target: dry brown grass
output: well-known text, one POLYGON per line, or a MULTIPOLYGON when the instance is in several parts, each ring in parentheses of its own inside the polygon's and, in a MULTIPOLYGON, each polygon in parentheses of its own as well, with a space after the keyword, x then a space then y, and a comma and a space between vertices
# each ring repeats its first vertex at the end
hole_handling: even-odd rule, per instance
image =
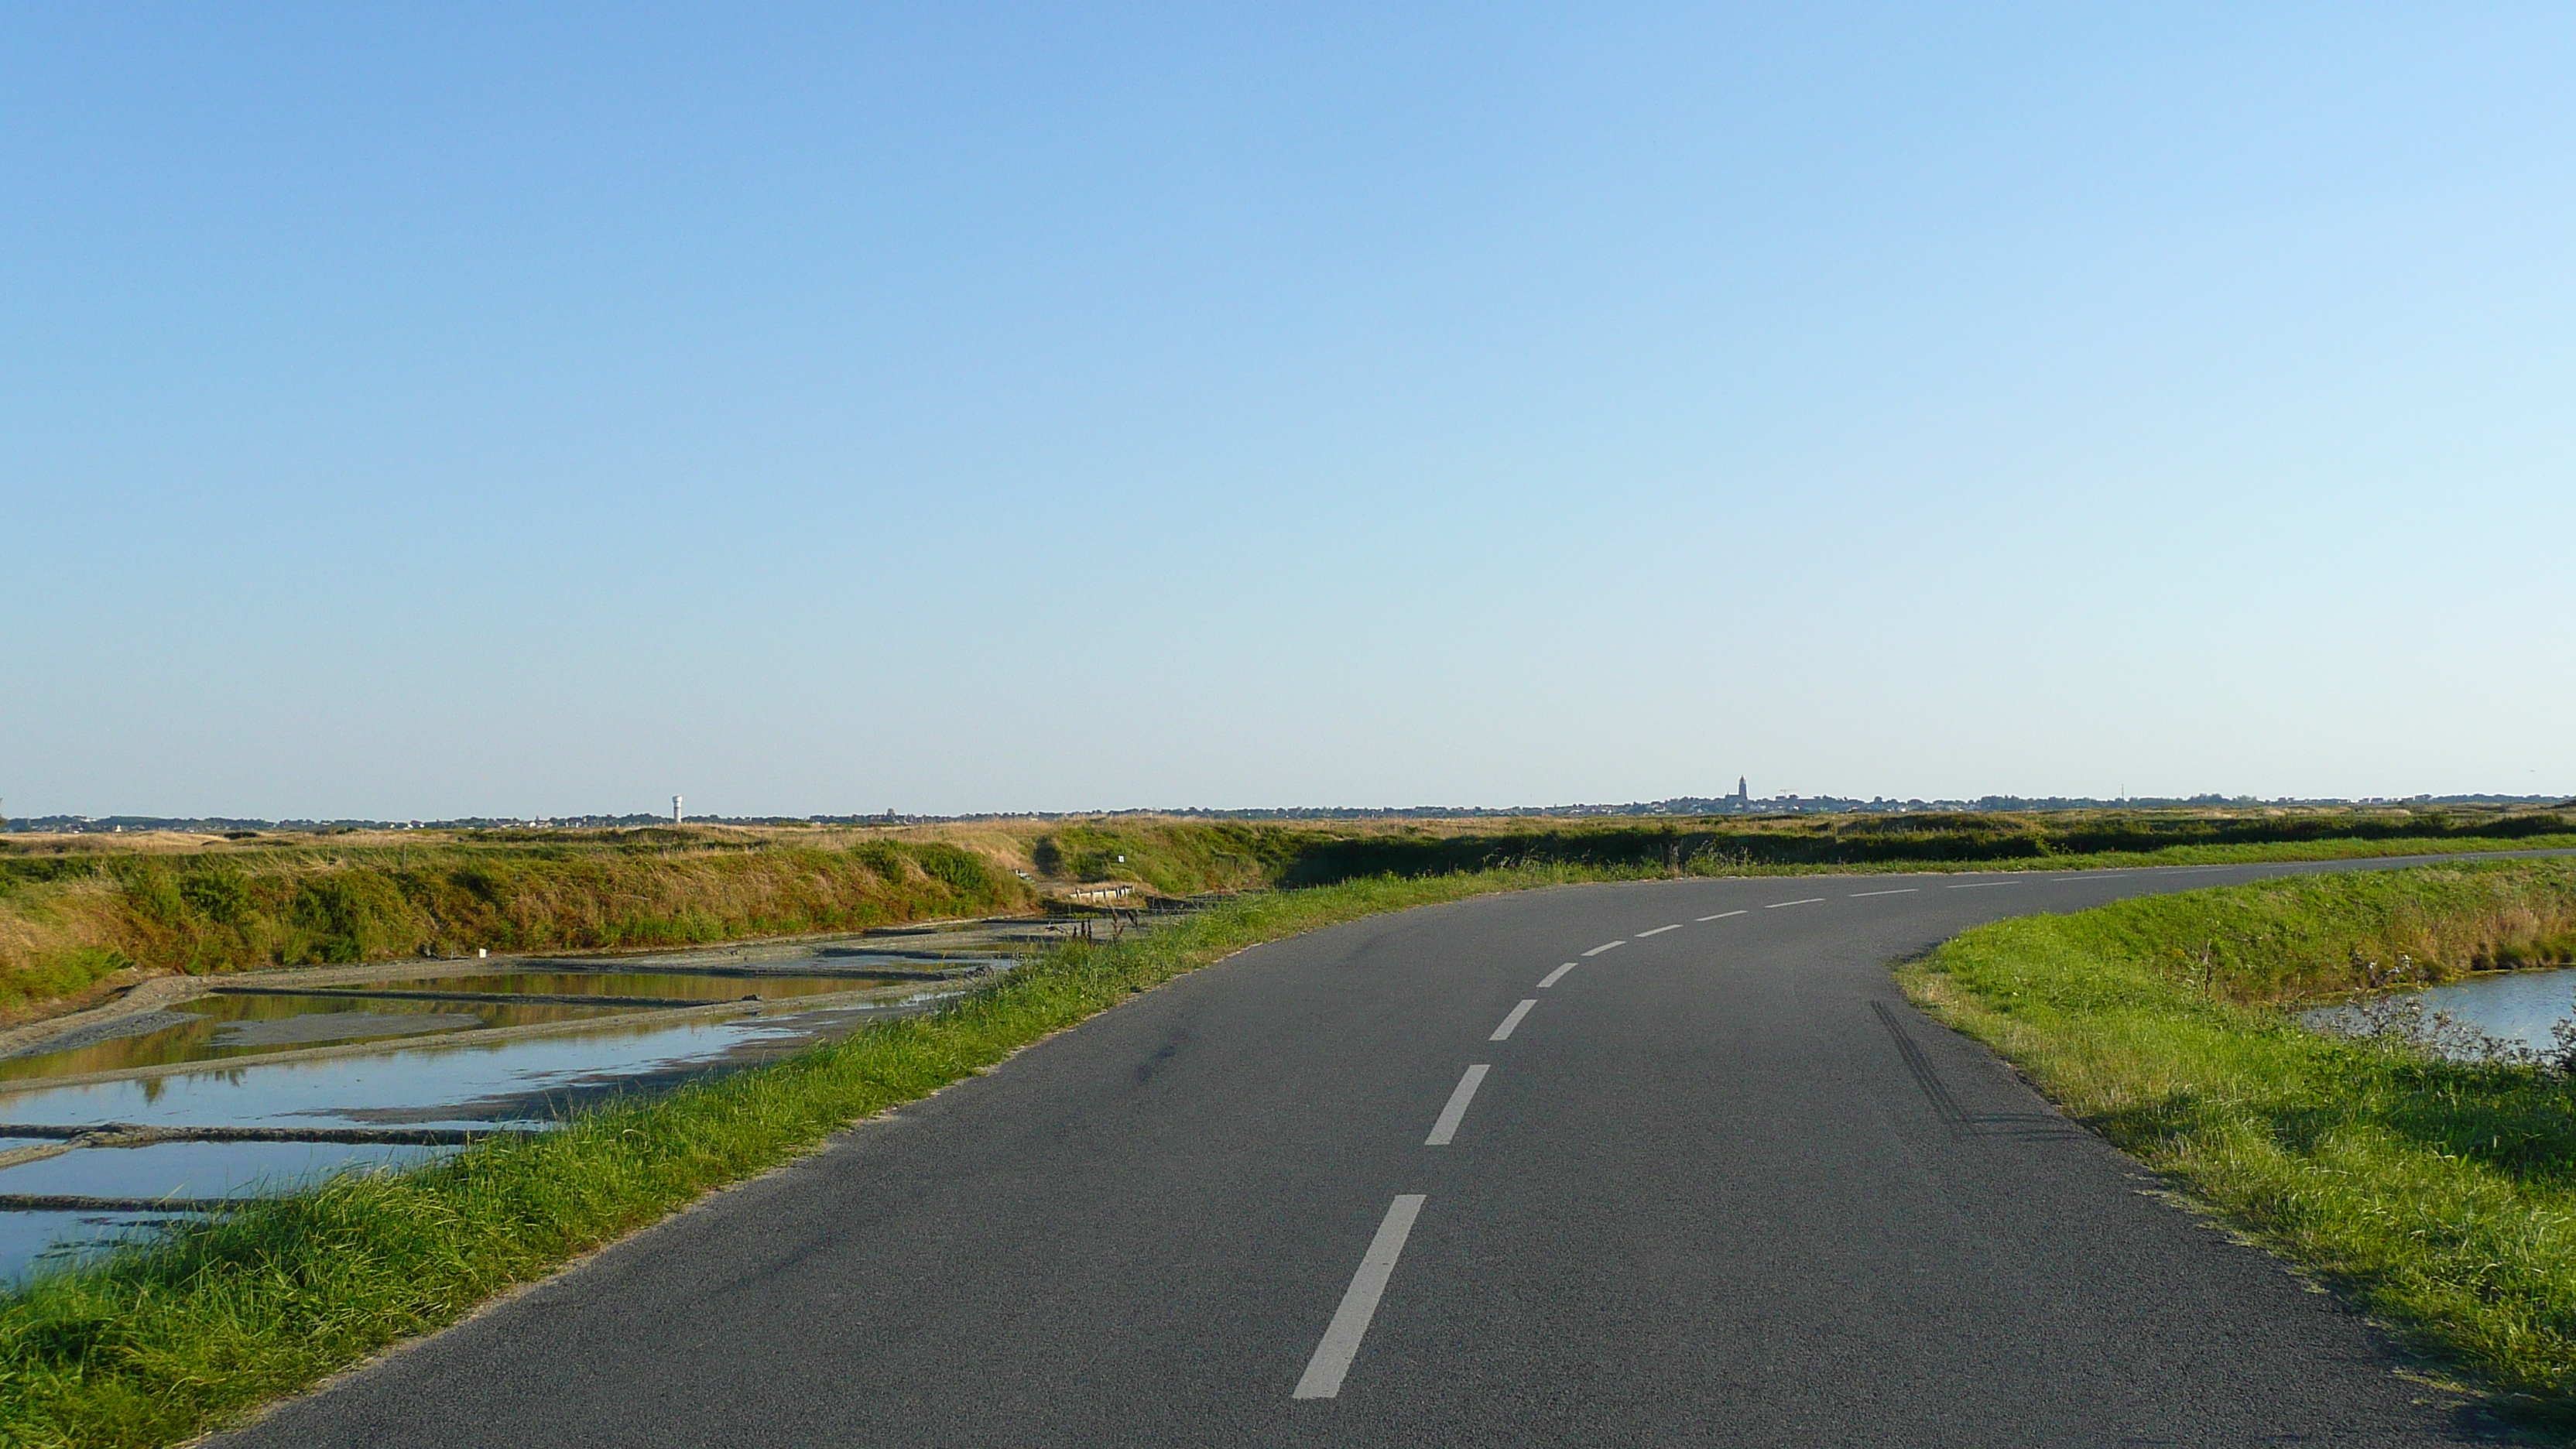
POLYGON ((356 834, 289 838, 281 845, 195 852, 154 849, 16 859, 0 877, 0 1009, 14 1017, 71 1006, 117 973, 223 972, 266 966, 467 954, 473 950, 552 951, 670 945, 851 929, 938 916, 1031 908, 1036 892, 994 856, 934 838, 888 839, 886 831, 787 831, 694 826, 618 832, 398 832, 372 839, 356 834))

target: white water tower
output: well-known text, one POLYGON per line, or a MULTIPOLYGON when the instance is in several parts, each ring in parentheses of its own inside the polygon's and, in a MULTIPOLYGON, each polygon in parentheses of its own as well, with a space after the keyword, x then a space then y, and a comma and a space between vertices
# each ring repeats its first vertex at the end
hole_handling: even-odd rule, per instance
POLYGON ((675 825, 681 824, 684 818, 683 813, 683 801, 682 796, 675 794, 672 798, 672 818, 675 825))

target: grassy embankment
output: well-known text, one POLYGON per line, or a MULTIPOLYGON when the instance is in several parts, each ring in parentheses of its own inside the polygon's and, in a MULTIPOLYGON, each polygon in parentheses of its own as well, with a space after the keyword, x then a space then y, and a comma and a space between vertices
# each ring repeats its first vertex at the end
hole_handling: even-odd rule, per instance
POLYGON ((792 1158, 843 1126, 986 1068, 1031 1042, 1243 946, 1381 911, 1618 873, 1534 866, 1515 870, 1403 880, 1384 878, 1246 897, 1116 946, 1069 946, 934 1016, 893 1022, 780 1063, 587 1114, 556 1134, 484 1143, 443 1164, 404 1175, 342 1179, 305 1196, 248 1206, 226 1219, 0 1297, 0 1443, 33 1445, 151 1445, 178 1441, 362 1359, 400 1337, 447 1325, 493 1294, 657 1219, 711 1190, 792 1158))
POLYGON ((2070 916, 2022 918, 1967 932, 1901 973, 1909 993, 1936 1016, 1994 1047, 2067 1111, 2355 1299, 2426 1354, 2536 1422, 2576 1426, 2576 1093, 2559 1067, 2442 1061, 2397 1041, 2332 1041, 2299 1028, 2285 1007, 2368 986, 2403 964, 2414 979, 2444 980, 2493 964, 2576 964, 2576 865, 2552 861, 2462 865, 2317 877, 2132 901, 2070 916))
POLYGON ((1031 908, 1046 881, 1129 881, 1166 895, 1536 866, 1706 875, 1844 870, 2053 868, 2247 862, 2576 844, 2576 826, 2557 812, 2362 810, 2120 811, 1724 818, 1247 823, 1120 817, 1073 823, 1009 821, 900 829, 687 827, 613 831, 517 830, 316 835, 0 837, 0 1022, 82 1001, 146 975, 431 955, 662 946, 857 928, 932 917, 1031 908))

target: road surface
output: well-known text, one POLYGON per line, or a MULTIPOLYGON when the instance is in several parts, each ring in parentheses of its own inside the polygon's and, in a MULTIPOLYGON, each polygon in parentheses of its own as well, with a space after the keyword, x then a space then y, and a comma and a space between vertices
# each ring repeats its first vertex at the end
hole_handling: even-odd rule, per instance
POLYGON ((233 1446, 1183 1445, 2410 1445, 2471 1440, 2476 1427, 2442 1396, 2401 1375, 2385 1341, 2354 1313, 2165 1200, 2144 1170, 2054 1113, 1986 1052, 1912 1012, 1891 983, 1889 962, 1983 921, 2322 866, 2144 872, 1675 881, 1555 889, 1414 910, 1258 948, 1169 985, 640 1236, 551 1282, 218 1441, 233 1446))

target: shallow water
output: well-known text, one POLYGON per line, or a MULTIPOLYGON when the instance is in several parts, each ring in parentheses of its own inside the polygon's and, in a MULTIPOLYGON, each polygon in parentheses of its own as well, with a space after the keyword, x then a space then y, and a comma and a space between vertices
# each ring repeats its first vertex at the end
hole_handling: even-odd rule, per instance
MULTIPOLYGON (((2537 1050, 2553 1049, 2551 1029, 2557 1021, 2576 1019, 2576 968, 2482 974, 2463 981, 2427 988, 2418 994, 2427 1012, 2443 1012, 2487 1036, 2537 1050)), ((2302 1021, 2317 1029, 2332 1031, 2355 1020, 2349 1007, 2329 1007, 2302 1013, 2302 1021)))
POLYGON ((610 1014, 618 1008, 546 1003, 443 1002, 313 996, 216 996, 184 1002, 107 1028, 135 1032, 52 1050, 0 1059, 0 1082, 241 1057, 348 1041, 586 1019, 610 1014))
POLYGON ((109 1247, 122 1238, 144 1234, 160 1224, 182 1219, 185 1215, 48 1211, 40 1212, 0 1212, 0 1280, 17 1278, 31 1270, 66 1266, 109 1247))
POLYGON ((755 996, 764 999, 788 998, 898 984, 893 980, 854 975, 811 976, 764 972, 757 975, 714 975, 702 973, 562 972, 508 972, 366 983, 368 989, 560 995, 596 995, 720 1002, 755 996))
MULTIPOLYGON (((408 1168, 460 1150, 453 1147, 371 1144, 261 1143, 168 1143, 131 1149, 91 1148, 0 1170, 0 1193, 140 1198, 244 1198, 284 1190, 349 1170, 408 1168)), ((0 1281, 18 1279, 33 1269, 68 1266, 89 1253, 183 1216, 144 1212, 0 1211, 0 1281)))
POLYGON ((458 1151, 455 1147, 379 1144, 240 1142, 174 1142, 136 1148, 86 1148, 0 1170, 0 1193, 40 1195, 66 1194, 128 1198, 222 1198, 260 1195, 353 1169, 407 1167, 458 1151))
MULTIPOLYGON (((36 1082, 0 1083, 0 1137, 11 1123, 73 1126, 122 1121, 150 1125, 376 1126, 457 1126, 550 1120, 570 1096, 631 1080, 646 1080, 781 1054, 894 1013, 901 1004, 885 1008, 821 1010, 777 1016, 675 1021, 652 1014, 628 1013, 592 1031, 486 1043, 391 1045, 382 1053, 266 1064, 250 1061, 168 1076, 48 1087, 36 1082)), ((910 1000, 917 1006, 954 991, 926 991, 910 1000)))
MULTIPOLYGON (((688 1076, 772 1058, 959 994, 956 989, 926 989, 901 1003, 716 1021, 673 1021, 631 1013, 592 1032, 484 1044, 394 1045, 381 1053, 308 1061, 248 1062, 161 1077, 57 1087, 0 1084, 0 1150, 33 1140, 8 1138, 6 1124, 83 1125, 122 1122, 169 1126, 546 1126, 574 1101, 625 1090, 661 1087, 688 1076)), ((325 1171, 423 1161, 457 1149, 383 1144, 169 1143, 139 1149, 86 1148, 0 1171, 0 1192, 114 1196, 229 1196, 325 1171)), ((0 1211, 0 1279, 73 1261, 157 1220, 149 1214, 0 1211)))
MULTIPOLYGON (((760 1017, 683 1021, 633 1007, 306 996, 211 996, 122 1023, 63 1049, 0 1060, 0 1151, 37 1140, 9 1137, 7 1124, 315 1127, 549 1125, 574 1105, 623 1092, 659 1090, 690 1077, 781 1056, 871 1023, 926 1010, 972 986, 869 975, 869 966, 915 974, 932 962, 835 943, 783 952, 733 949, 676 952, 602 972, 577 961, 535 963, 547 968, 379 983, 396 990, 622 995, 719 1002, 755 994, 771 1000, 883 986, 917 988, 876 1002, 760 1017), (516 1041, 443 1044, 436 1037, 469 1028, 594 1019, 597 1028, 516 1041), (203 1061, 205 1068, 145 1079, 49 1087, 44 1077, 203 1061), (322 1060, 262 1062, 268 1052, 385 1037, 383 1050, 322 1060), (757 974, 715 975, 691 967, 748 967, 757 974)), ((85 1148, 0 1171, 0 1192, 110 1197, 239 1196, 348 1168, 409 1165, 456 1149, 385 1144, 167 1143, 139 1149, 85 1148)), ((0 1211, 0 1279, 62 1265, 184 1214, 0 1211)))

